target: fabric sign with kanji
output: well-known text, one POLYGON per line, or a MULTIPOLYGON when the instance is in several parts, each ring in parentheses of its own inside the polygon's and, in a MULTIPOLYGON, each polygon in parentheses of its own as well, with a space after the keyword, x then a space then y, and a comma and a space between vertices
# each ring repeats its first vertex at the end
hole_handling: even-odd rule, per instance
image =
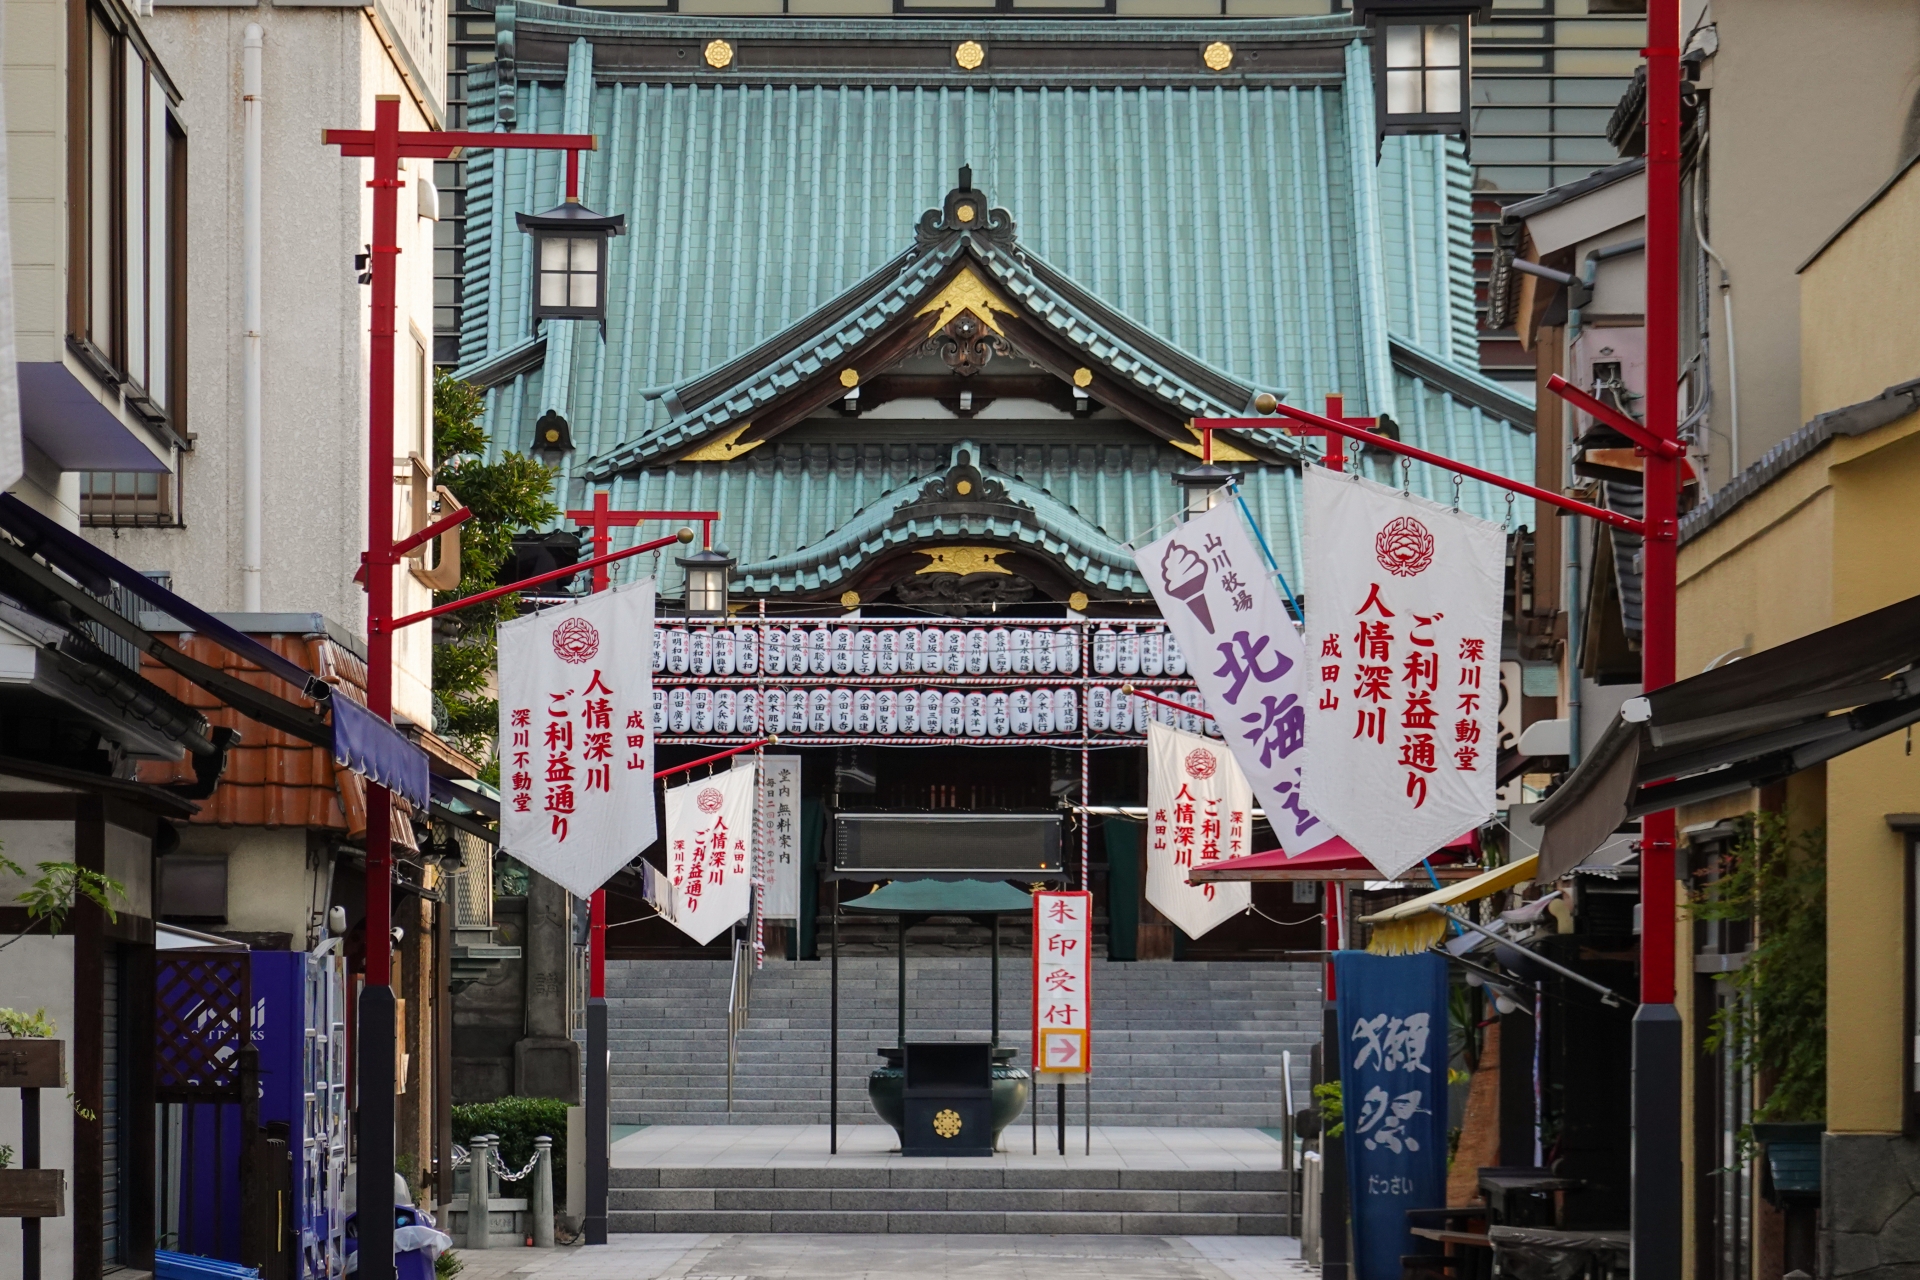
POLYGON ((1033 961, 1034 1065, 1038 1071, 1062 1075, 1083 1075, 1090 1072, 1090 992, 1092 933, 1092 896, 1085 891, 1041 892, 1033 893, 1033 961))
POLYGON ((654 586, 652 578, 503 623, 498 628, 501 849, 579 897, 588 896, 655 842, 657 834, 653 777, 654 737, 651 671, 654 586))
POLYGON ((1235 504, 1223 503, 1135 553, 1135 557, 1223 739, 1257 796, 1280 843, 1289 857, 1308 851, 1332 837, 1305 802, 1301 788, 1302 768, 1307 756, 1308 671, 1301 635, 1289 616, 1265 560, 1255 548, 1235 504))
POLYGON ((767 865, 762 914, 765 919, 788 920, 797 918, 800 910, 799 875, 801 828, 801 756, 794 754, 768 754, 762 757, 761 829, 767 844, 767 865))
POLYGON ((752 768, 731 769, 668 790, 665 798, 667 870, 673 908, 671 922, 701 946, 749 914, 752 903, 756 775, 752 768))
POLYGON ((1191 869, 1250 853, 1253 796, 1246 777, 1219 741, 1150 723, 1148 727, 1148 783, 1146 899, 1190 938, 1197 938, 1251 906, 1252 886, 1246 881, 1191 884, 1188 877, 1191 869))
POLYGON ((1311 809, 1388 877, 1397 877, 1449 842, 1484 823, 1494 813, 1498 748, 1499 668, 1506 538, 1499 525, 1359 477, 1308 467, 1303 478, 1312 684, 1305 783, 1311 809))

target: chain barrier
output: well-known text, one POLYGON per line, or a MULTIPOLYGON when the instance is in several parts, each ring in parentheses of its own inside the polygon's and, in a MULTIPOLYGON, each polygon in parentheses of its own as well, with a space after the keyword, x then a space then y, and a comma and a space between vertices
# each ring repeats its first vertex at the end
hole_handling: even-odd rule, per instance
MULTIPOLYGON (((538 1151, 519 1172, 511 1172, 502 1160, 497 1147, 488 1146, 489 1165, 505 1183, 521 1181, 534 1171, 539 1161, 538 1151)), ((452 1144, 453 1164, 457 1169, 471 1166, 471 1152, 458 1144, 452 1144)))

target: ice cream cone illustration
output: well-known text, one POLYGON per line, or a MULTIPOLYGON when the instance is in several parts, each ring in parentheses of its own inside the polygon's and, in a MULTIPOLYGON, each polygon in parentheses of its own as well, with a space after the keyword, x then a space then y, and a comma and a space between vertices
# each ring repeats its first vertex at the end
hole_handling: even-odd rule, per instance
POLYGON ((1208 576, 1207 562, 1198 553, 1178 542, 1171 542, 1164 553, 1160 566, 1163 583, 1169 593, 1187 605, 1209 634, 1213 633, 1214 627, 1205 593, 1208 576))

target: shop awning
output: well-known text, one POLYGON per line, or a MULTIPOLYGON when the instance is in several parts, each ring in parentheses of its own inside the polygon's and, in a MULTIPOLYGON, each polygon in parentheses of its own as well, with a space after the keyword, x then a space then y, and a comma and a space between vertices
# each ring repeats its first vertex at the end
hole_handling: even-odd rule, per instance
MULTIPOLYGON (((1283 881, 1374 881, 1382 879, 1381 873, 1360 852, 1343 839, 1336 836, 1313 849, 1291 858, 1278 849, 1197 866, 1189 871, 1189 884, 1226 881, 1278 882, 1283 881)), ((1441 877, 1460 875, 1453 865, 1472 857, 1475 836, 1468 832, 1428 859, 1441 877)), ((1423 877, 1426 872, 1417 866, 1400 879, 1423 877)))
MULTIPOLYGON (((335 761, 425 809, 429 802, 429 768, 426 754, 386 721, 345 697, 334 697, 333 687, 311 672, 164 587, 9 494, 0 494, 0 525, 27 551, 65 574, 94 596, 104 595, 114 585, 289 684, 332 712, 329 744, 335 761)), ((89 598, 84 611, 115 632, 138 632, 143 649, 243 713, 310 740, 316 726, 326 729, 311 713, 191 661, 89 598)))
POLYGON ((902 915, 1000 915, 1030 912, 1033 905, 1031 895, 1005 882, 964 879, 956 881, 923 880, 893 881, 868 894, 842 903, 842 910, 875 914, 902 915))
POLYGON ((1920 673, 1906 670, 1920 659, 1920 595, 1630 700, 1580 766, 1532 815, 1542 834, 1540 879, 1557 879, 1576 866, 1630 818, 1765 786, 1920 721, 1920 673))
POLYGON ((1534 879, 1539 863, 1538 854, 1486 872, 1471 879, 1429 893, 1374 914, 1359 918, 1361 923, 1374 925, 1366 950, 1375 955, 1402 955, 1426 951, 1445 936, 1448 918, 1437 909, 1477 900, 1534 879))

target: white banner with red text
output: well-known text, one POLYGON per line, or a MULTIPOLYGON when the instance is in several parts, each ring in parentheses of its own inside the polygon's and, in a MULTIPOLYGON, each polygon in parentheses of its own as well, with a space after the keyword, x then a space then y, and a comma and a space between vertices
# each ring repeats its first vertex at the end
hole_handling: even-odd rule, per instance
POLYGON ((503 850, 575 895, 586 897, 655 842, 658 829, 654 801, 651 661, 655 584, 651 578, 501 624, 498 629, 499 741, 502 804, 501 841, 503 850))
POLYGON ((1388 877, 1397 877, 1452 840, 1484 823, 1494 812, 1498 746, 1499 669, 1506 535, 1496 524, 1359 477, 1307 467, 1303 478, 1312 685, 1305 787, 1312 810, 1388 877))
POLYGON ((667 869, 673 907, 671 922, 701 946, 749 915, 752 903, 756 770, 748 767, 720 771, 710 777, 668 789, 665 796, 667 869))
POLYGON ((1218 741, 1149 723, 1146 899, 1190 938, 1198 938, 1251 905, 1250 882, 1188 883, 1192 867, 1250 854, 1253 795, 1244 773, 1218 741))
POLYGON ((1135 558, 1230 751, 1258 798, 1286 854, 1296 856, 1324 842, 1331 834, 1304 803, 1300 777, 1306 754, 1307 663, 1302 641, 1265 562, 1252 543, 1234 503, 1223 502, 1136 553, 1135 558))
POLYGON ((1090 1072, 1092 907, 1090 894, 1084 891, 1034 892, 1033 955, 1034 1066, 1038 1071, 1059 1075, 1083 1075, 1090 1072))

